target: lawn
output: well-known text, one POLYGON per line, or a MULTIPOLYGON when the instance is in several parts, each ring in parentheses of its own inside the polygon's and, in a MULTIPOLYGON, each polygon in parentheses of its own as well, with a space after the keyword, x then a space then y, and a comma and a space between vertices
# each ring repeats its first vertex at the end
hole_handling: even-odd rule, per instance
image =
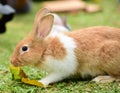
MULTIPOLYGON (((7 32, 4 34, 0 34, 0 93, 120 93, 120 85, 118 82, 102 84, 97 84, 93 82, 89 81, 72 80, 68 80, 53 84, 50 87, 46 88, 42 88, 34 86, 27 85, 22 83, 18 81, 13 81, 10 73, 9 68, 10 60, 9 62, 10 57, 12 54, 13 50, 18 42, 23 38, 31 31, 33 23, 34 18, 36 13, 41 7, 41 3, 39 2, 33 2, 33 7, 30 13, 28 14, 16 15, 12 21, 7 24, 7 32)), ((61 16, 64 15, 66 16, 69 24, 73 30, 76 29, 92 26, 101 25, 107 26, 120 27, 120 10, 118 10, 118 5, 117 0, 101 0, 100 4, 102 8, 102 10, 101 12, 93 13, 89 14, 84 12, 80 12, 77 14, 60 14, 61 16)), ((32 67, 23 67, 24 71, 28 74, 30 78, 35 79, 39 79, 45 76, 46 74, 46 72, 40 71, 39 70, 32 67)))

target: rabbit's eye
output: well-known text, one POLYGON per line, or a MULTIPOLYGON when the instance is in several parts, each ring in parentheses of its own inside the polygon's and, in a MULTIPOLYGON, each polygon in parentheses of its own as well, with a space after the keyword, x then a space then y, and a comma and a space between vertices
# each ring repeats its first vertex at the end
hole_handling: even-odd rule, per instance
POLYGON ((22 51, 27 51, 28 50, 28 46, 23 46, 22 49, 22 51))
POLYGON ((29 52, 30 48, 29 45, 23 45, 20 49, 20 54, 24 54, 25 52, 29 52))

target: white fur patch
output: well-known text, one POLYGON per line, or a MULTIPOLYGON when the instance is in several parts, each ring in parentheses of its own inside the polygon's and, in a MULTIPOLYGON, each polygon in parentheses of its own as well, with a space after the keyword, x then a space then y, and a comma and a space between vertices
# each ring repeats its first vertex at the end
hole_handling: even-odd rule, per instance
POLYGON ((52 56, 48 56, 46 57, 46 61, 43 63, 45 63, 44 66, 45 64, 45 69, 47 69, 47 71, 52 72, 50 73, 55 72, 62 73, 63 75, 63 77, 67 77, 75 73, 77 66, 77 60, 75 54, 75 52, 74 51, 77 46, 73 39, 72 38, 67 36, 62 33, 57 34, 59 33, 54 33, 49 36, 51 37, 56 37, 56 36, 58 37, 60 41, 63 45, 66 50, 67 54, 64 59, 58 60, 54 59, 52 56))

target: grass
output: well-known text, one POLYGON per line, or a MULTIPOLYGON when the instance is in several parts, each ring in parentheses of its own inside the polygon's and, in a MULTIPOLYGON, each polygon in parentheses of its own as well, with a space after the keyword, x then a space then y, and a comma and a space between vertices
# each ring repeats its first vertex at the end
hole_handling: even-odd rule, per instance
MULTIPOLYGON (((37 11, 41 8, 41 4, 37 2, 35 2, 34 1, 32 10, 29 14, 17 15, 16 15, 12 21, 7 24, 7 31, 5 34, 1 34, 0 37, 0 93, 119 93, 120 88, 120 84, 118 82, 102 84, 97 84, 89 81, 71 80, 64 81, 57 83, 54 84, 47 88, 42 88, 34 86, 27 85, 20 82, 11 80, 11 75, 9 70, 9 66, 10 62, 9 60, 14 48, 15 48, 15 45, 31 31, 34 18, 35 15, 37 11)), ((70 14, 59 14, 67 16, 68 22, 73 30, 76 29, 92 26, 99 25, 106 25, 116 27, 120 27, 120 9, 118 13, 118 4, 116 1, 118 0, 101 0, 100 4, 103 10, 102 12, 94 13, 88 14, 90 13, 80 12, 76 15, 70 14)), ((38 79, 43 77, 47 74, 46 73, 37 69, 35 69, 32 67, 24 67, 25 72, 31 77, 29 78, 38 79)))

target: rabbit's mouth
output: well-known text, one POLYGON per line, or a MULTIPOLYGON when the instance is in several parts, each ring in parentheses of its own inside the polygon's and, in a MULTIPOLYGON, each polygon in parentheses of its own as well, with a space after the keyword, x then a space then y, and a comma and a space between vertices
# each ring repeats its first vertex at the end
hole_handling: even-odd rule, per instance
POLYGON ((14 66, 18 67, 19 66, 23 66, 22 62, 17 58, 13 58, 11 61, 11 64, 14 66))

